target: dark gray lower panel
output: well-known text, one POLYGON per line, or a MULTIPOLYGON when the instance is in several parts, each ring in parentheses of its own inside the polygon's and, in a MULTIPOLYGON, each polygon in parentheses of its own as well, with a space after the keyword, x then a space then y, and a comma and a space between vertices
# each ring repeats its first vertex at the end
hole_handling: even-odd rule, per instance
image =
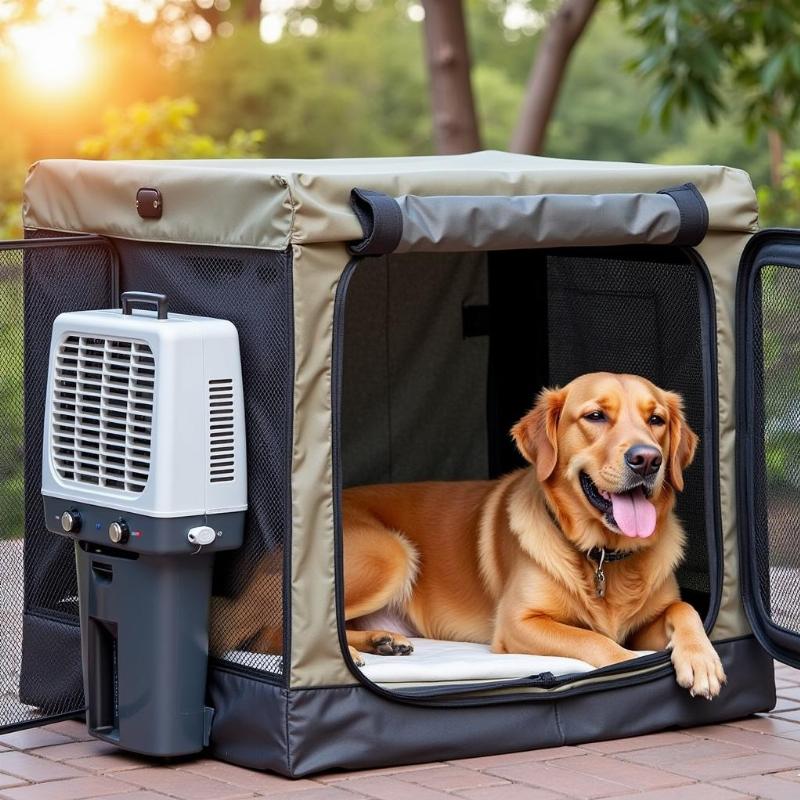
POLYGON ((233 763, 254 768, 269 770, 285 775, 293 775, 288 748, 288 691, 269 682, 251 679, 216 666, 211 661, 209 669, 208 705, 215 709, 210 742, 211 753, 217 758, 233 763))
POLYGON ((80 629, 78 624, 35 613, 26 613, 23 617, 22 657, 19 679, 19 702, 36 708, 45 714, 59 715, 73 710, 80 714, 84 706, 82 674, 80 629))
POLYGON ((669 728, 697 726, 733 719, 771 708, 775 701, 772 661, 752 637, 717 644, 728 676, 728 684, 713 702, 688 696, 670 674, 636 685, 573 696, 551 701, 529 700, 452 708, 418 706, 387 700, 360 686, 290 691, 215 668, 210 674, 210 702, 216 709, 211 745, 213 756, 248 767, 271 770, 296 777, 336 768, 357 769, 487 755, 645 734, 669 728))

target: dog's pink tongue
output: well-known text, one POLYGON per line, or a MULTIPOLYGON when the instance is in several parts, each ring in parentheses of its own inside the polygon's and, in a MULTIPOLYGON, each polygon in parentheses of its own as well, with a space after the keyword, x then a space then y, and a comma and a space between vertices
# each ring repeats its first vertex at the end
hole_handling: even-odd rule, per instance
POLYGON ((613 510, 614 519, 623 534, 633 538, 646 538, 652 534, 656 525, 656 509, 646 498, 643 489, 640 487, 624 494, 610 494, 613 510))

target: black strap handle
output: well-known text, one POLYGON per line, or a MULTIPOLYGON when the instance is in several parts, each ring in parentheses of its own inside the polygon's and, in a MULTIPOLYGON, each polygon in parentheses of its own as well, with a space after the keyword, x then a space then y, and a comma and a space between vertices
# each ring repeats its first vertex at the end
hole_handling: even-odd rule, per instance
POLYGON ((657 194, 665 194, 671 197, 678 207, 680 222, 679 230, 671 244, 678 246, 698 246, 703 240, 708 231, 709 223, 709 214, 707 205, 701 193, 693 183, 686 183, 679 186, 659 190, 657 194))
POLYGON ((383 193, 364 189, 354 188, 351 192, 351 205, 361 225, 363 234, 362 239, 347 243, 350 253, 358 256, 381 255, 393 252, 401 241, 403 226, 402 212, 396 200, 383 193))
POLYGON ((156 307, 159 320, 167 319, 168 313, 168 303, 166 295, 157 293, 129 291, 123 293, 121 297, 122 311, 123 315, 131 315, 133 310, 133 306, 145 306, 156 307))

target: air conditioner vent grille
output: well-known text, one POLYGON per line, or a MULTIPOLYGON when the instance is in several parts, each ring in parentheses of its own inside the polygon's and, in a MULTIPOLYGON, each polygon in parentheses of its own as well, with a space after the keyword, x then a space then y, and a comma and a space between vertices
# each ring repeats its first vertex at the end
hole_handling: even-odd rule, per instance
POLYGON ((131 493, 141 493, 145 488, 150 470, 155 364, 152 350, 146 342, 98 336, 68 335, 60 343, 56 357, 52 405, 51 455, 57 474, 65 481, 131 493))
POLYGON ((209 482, 214 483, 229 482, 235 479, 235 437, 234 414, 233 383, 232 379, 215 379, 209 381, 209 482))

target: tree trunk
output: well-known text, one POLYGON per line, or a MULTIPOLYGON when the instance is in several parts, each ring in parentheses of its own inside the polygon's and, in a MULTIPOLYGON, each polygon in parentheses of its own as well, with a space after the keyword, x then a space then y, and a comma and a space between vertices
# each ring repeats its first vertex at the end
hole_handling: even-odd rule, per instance
POLYGON ((784 152, 783 139, 780 133, 774 129, 769 129, 767 132, 770 156, 770 169, 771 183, 772 187, 776 189, 780 187, 783 179, 783 168, 784 152))
POLYGON ((543 150, 547 128, 554 110, 559 92, 572 51, 597 7, 599 0, 564 0, 551 19, 545 31, 530 74, 517 125, 511 140, 510 149, 515 152, 538 154, 543 150))
POLYGON ((261 18, 261 0, 245 0, 243 13, 243 17, 246 22, 260 22, 261 18))
POLYGON ((480 139, 470 77, 470 61, 462 0, 423 0, 425 15, 424 29, 434 132, 438 152, 444 154, 471 152, 480 149, 480 139))

